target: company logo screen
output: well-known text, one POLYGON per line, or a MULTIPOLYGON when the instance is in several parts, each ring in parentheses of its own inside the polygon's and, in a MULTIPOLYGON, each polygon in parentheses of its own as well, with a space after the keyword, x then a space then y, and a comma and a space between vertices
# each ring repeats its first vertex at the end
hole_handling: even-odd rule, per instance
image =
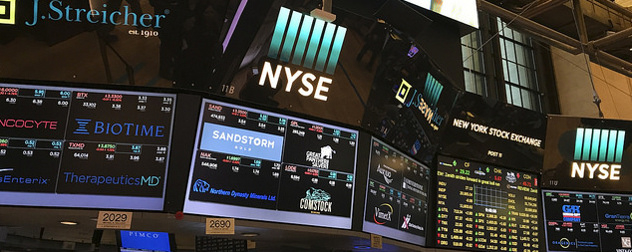
POLYGON ((315 121, 212 100, 204 100, 202 107, 193 157, 184 209, 186 213, 204 214, 308 225, 344 228, 350 228, 351 224, 357 143, 357 131, 315 121))
POLYGON ((214 124, 209 123, 205 123, 203 130, 200 148, 204 150, 219 152, 276 161, 280 161, 283 149, 283 144, 284 138, 280 136, 241 129, 214 124))
POLYGON ((4 111, 0 119, 0 197, 5 205, 61 207, 110 208, 150 210, 162 210, 164 205, 164 189, 169 160, 172 121, 176 95, 163 93, 159 94, 146 92, 30 85, 0 83, 0 111, 4 111))
POLYGON ((16 1, 18 0, 0 0, 0 24, 7 24, 11 25, 15 24, 16 16, 16 1))
POLYGON ((438 80, 430 74, 428 74, 426 80, 423 91, 419 91, 413 88, 411 84, 406 80, 402 79, 397 92, 395 98, 405 106, 418 109, 421 114, 426 120, 432 129, 437 130, 443 123, 444 117, 440 115, 437 105, 444 88, 442 84, 438 82, 438 80), (410 94, 412 90, 412 95, 410 94))
POLYGON ((426 224, 428 213, 428 189, 430 169, 380 140, 373 138, 369 166, 369 173, 364 218, 363 231, 382 235, 387 237, 421 245, 425 245, 426 231, 426 224))
POLYGON ((632 232, 629 227, 632 222, 632 195, 601 193, 547 190, 543 192, 545 233, 547 247, 547 251, 628 251, 632 246, 630 239, 632 232))
POLYGON ((333 75, 338 61, 346 33, 346 28, 335 25, 289 9, 282 7, 279 13, 268 53, 268 57, 276 59, 296 65, 333 75))
POLYGON ((621 164, 623 155, 625 140, 625 130, 616 130, 585 128, 577 128, 576 133, 574 153, 574 158, 575 162, 572 163, 571 178, 578 178, 595 179, 606 180, 620 180, 621 170, 621 164))

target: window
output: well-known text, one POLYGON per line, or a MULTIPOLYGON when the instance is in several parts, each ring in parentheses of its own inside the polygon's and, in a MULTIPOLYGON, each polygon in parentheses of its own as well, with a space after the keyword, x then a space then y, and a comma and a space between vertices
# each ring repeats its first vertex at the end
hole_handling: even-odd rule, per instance
POLYGON ((487 96, 485 73, 483 54, 479 49, 481 44, 480 36, 478 31, 466 35, 461 38, 461 45, 463 61, 465 81, 465 90, 469 92, 475 93, 480 95, 487 96))
POLYGON ((505 91, 507 102, 514 105, 533 110, 541 111, 540 100, 540 94, 537 82, 535 65, 533 56, 534 54, 530 39, 518 32, 506 27, 506 24, 497 17, 498 27, 505 27, 499 34, 499 42, 502 66, 505 85, 505 91))
POLYGON ((483 15, 480 29, 461 38, 461 45, 465 82, 464 90, 484 96, 490 96, 501 100, 505 99, 507 103, 539 112, 543 112, 542 96, 538 82, 534 48, 529 37, 510 28, 499 18, 483 15), (497 32, 499 36, 494 36, 497 32))

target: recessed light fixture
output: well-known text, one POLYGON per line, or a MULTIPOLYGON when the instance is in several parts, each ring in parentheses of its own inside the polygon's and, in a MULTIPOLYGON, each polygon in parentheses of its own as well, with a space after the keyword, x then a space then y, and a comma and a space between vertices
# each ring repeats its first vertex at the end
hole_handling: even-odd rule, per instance
POLYGON ((259 236, 259 233, 242 233, 241 235, 245 237, 254 237, 259 236))
POLYGON ((60 221, 61 224, 65 225, 69 225, 73 226, 78 224, 77 222, 71 221, 60 221))

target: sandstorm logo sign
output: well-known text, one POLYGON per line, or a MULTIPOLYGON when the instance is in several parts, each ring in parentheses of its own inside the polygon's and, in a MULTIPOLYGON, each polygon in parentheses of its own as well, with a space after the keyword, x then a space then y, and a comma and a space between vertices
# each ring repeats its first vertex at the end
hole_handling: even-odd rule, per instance
POLYGON ((16 10, 16 1, 18 0, 0 0, 0 24, 4 24, 13 25, 15 24, 16 10))
POLYGON ((625 143, 625 130, 602 129, 582 128, 577 128, 576 133, 574 153, 574 161, 572 164, 571 178, 583 178, 594 179, 595 177, 602 180, 619 180, 621 165, 625 143))
POLYGON ((431 74, 428 74, 426 80, 424 90, 420 92, 412 87, 413 86, 404 79, 403 78, 395 97, 395 98, 405 106, 408 107, 413 107, 418 109, 434 130, 438 130, 444 120, 444 118, 438 114, 437 104, 444 88, 442 84, 437 81, 431 74), (410 90, 414 91, 412 95, 410 95, 410 90))
MULTIPOLYGON (((343 27, 282 7, 279 12, 267 57, 307 69, 311 69, 329 75, 334 75, 344 41, 347 29, 343 27)), ((287 66, 277 65, 274 70, 271 62, 265 60, 259 83, 260 87, 264 85, 267 78, 273 90, 277 88, 280 77, 284 71, 287 81, 285 91, 291 93, 294 82, 300 79, 302 86, 298 91, 300 95, 307 97, 313 95, 316 100, 327 101, 327 93, 329 89, 325 84, 332 84, 332 79, 321 75, 291 68, 287 66)))

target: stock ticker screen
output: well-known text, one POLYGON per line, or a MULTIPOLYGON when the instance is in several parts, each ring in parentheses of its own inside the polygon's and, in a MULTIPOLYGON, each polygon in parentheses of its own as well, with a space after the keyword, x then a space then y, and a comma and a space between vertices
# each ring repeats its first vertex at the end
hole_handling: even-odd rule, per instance
POLYGON ((363 227, 363 231, 381 235, 419 245, 425 245, 428 210, 428 188, 430 176, 430 169, 426 166, 379 140, 372 138, 368 177, 367 196, 365 204, 365 213, 363 227))
POLYGON ((140 92, 25 85, 0 84, 0 182, 0 204, 72 207, 87 207, 162 210, 175 102, 176 95, 140 92))
POLYGON ((599 251, 628 252, 632 251, 632 195, 565 191, 543 190, 543 202, 547 251, 599 251))
POLYGON ((184 208, 185 213, 222 216, 341 228, 350 228, 352 211, 358 136, 358 131, 309 120, 211 100, 204 100, 200 117, 184 208))
POLYGON ((437 244, 441 247, 481 251, 539 251, 538 236, 539 232, 538 211, 538 178, 533 174, 520 172, 490 165, 441 156, 438 156, 438 162, 437 181, 438 185, 437 200, 437 244))

